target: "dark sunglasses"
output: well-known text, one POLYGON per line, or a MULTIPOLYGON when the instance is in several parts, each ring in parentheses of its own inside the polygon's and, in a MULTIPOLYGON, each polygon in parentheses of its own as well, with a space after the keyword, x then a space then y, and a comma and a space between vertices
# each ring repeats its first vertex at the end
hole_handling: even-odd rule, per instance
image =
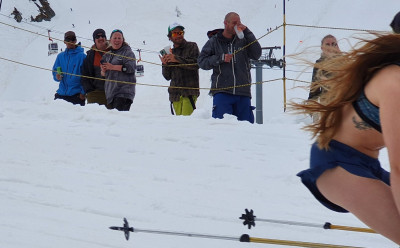
POLYGON ((76 41, 76 37, 67 37, 63 40, 66 42, 71 42, 76 41))
POLYGON ((96 39, 102 38, 106 38, 107 37, 103 34, 100 34, 96 36, 96 39))
POLYGON ((172 37, 175 37, 179 35, 180 36, 184 35, 184 31, 180 31, 176 32, 172 32, 172 37))
POLYGON ((335 42, 331 42, 333 43, 324 43, 326 47, 327 46, 331 46, 336 47, 339 45, 335 42))

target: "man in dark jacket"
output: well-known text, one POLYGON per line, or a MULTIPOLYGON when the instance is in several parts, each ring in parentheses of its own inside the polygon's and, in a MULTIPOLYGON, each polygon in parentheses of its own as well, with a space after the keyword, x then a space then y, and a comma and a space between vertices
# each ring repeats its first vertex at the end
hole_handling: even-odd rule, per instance
POLYGON ((96 29, 93 33, 93 39, 95 43, 91 50, 87 51, 87 56, 83 64, 82 71, 82 75, 88 77, 82 77, 81 82, 84 89, 87 94, 87 103, 97 103, 100 105, 107 105, 107 103, 104 89, 104 85, 105 81, 101 79, 101 73, 100 62, 105 51, 107 50, 108 44, 105 31, 102 29, 96 29))
POLYGON ((213 69, 213 73, 211 77, 212 84, 210 93, 213 97, 213 105, 212 116, 215 118, 223 118, 223 114, 231 114, 237 116, 237 120, 246 120, 254 124, 253 108, 251 105, 251 77, 250 70, 251 68, 250 59, 258 60, 262 52, 261 47, 254 35, 246 26, 241 23, 240 17, 237 13, 231 12, 225 16, 224 24, 225 28, 220 30, 208 40, 202 49, 198 61, 200 68, 207 70, 213 69))
POLYGON ((197 59, 199 55, 199 50, 196 43, 187 41, 184 38, 184 27, 177 23, 173 23, 168 28, 168 34, 169 40, 173 42, 173 48, 161 57, 162 65, 163 63, 162 74, 166 80, 171 80, 169 90, 168 88, 169 95, 169 99, 171 103, 171 111, 174 115, 173 108, 176 115, 191 115, 195 108, 195 104, 197 99, 200 94, 199 89, 199 68, 197 64, 197 59))

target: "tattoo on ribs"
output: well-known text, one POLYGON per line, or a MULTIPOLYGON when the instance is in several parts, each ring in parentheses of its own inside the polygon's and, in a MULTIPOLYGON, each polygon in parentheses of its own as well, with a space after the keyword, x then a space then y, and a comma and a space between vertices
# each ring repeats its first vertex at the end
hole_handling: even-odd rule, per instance
POLYGON ((354 124, 356 129, 363 130, 365 130, 372 129, 372 128, 369 124, 362 120, 361 121, 357 121, 355 116, 353 116, 352 120, 354 124))

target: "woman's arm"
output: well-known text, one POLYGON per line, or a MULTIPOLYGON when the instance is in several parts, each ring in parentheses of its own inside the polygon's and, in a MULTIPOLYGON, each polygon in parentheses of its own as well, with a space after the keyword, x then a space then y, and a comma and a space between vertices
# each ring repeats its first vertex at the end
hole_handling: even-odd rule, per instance
POLYGON ((388 151, 391 173, 391 186, 394 199, 398 210, 400 210, 400 127, 399 129, 400 121, 400 102, 399 98, 400 94, 400 66, 392 65, 381 70, 370 82, 374 81, 375 86, 373 86, 374 94, 373 92, 372 97, 376 97, 377 102, 380 108, 380 115, 382 130, 384 141, 388 151))

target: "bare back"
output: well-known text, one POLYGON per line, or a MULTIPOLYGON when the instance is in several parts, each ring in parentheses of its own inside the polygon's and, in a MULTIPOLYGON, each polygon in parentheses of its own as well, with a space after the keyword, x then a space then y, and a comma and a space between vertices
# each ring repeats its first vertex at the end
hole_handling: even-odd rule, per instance
MULTIPOLYGON (((350 103, 342 108, 342 117, 343 119, 341 125, 333 138, 338 141, 348 145, 371 157, 378 158, 379 154, 379 150, 385 147, 384 137, 380 132, 376 130, 367 123, 358 115, 353 106, 350 103)), ((364 92, 368 100, 373 104, 379 107, 382 101, 382 98, 387 98, 387 96, 381 92, 386 88, 390 91, 391 84, 393 79, 388 77, 388 72, 400 75, 400 66, 391 65, 384 68, 377 72, 364 88, 364 92)), ((397 85, 400 85, 399 81, 397 85)))

